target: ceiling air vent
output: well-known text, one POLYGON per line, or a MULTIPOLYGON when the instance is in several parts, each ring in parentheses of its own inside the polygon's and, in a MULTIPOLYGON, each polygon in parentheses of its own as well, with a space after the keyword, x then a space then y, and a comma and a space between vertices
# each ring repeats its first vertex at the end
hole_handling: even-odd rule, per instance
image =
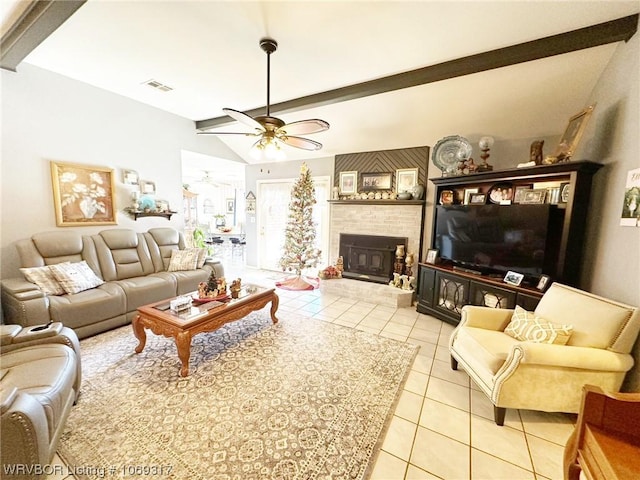
POLYGON ((150 80, 143 82, 143 84, 163 92, 167 92, 173 90, 173 88, 158 81, 153 79, 150 79, 150 80))

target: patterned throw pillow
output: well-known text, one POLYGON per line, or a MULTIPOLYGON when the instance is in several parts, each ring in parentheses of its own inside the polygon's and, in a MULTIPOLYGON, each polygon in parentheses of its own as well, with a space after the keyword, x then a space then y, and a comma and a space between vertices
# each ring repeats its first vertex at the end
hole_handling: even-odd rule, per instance
POLYGON ((170 262, 167 270, 170 272, 176 271, 195 270, 198 263, 199 249, 191 248, 192 249, 176 250, 172 250, 170 262))
POLYGON ((503 332, 518 340, 539 343, 566 345, 573 331, 573 325, 560 325, 554 324, 538 317, 533 312, 529 312, 519 306, 516 306, 511 320, 503 332))
POLYGON ((197 248, 198 252, 197 267, 199 269, 203 267, 205 263, 207 255, 207 249, 205 248, 197 248))
POLYGON ((85 261, 80 262, 51 265, 51 270, 55 278, 59 281, 66 293, 73 294, 96 287, 104 283, 104 281, 97 277, 85 261))
MULTIPOLYGON (((41 267, 21 268, 20 269, 27 281, 34 283, 46 294, 51 295, 61 295, 66 293, 63 287, 54 276, 49 265, 41 267)), ((69 263, 68 261, 63 263, 69 263)))

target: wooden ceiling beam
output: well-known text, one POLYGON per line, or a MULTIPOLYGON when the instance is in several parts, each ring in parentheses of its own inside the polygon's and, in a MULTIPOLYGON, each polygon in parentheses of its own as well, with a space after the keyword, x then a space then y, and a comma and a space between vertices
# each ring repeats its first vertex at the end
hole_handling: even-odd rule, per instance
MULTIPOLYGON (((310 95, 271 105, 271 113, 283 114, 332 104, 440 81, 553 56, 621 41, 627 41, 636 33, 638 24, 638 13, 623 18, 551 36, 453 60, 394 75, 310 95)), ((196 121, 196 129, 203 130, 232 124, 236 121, 227 115, 204 120, 196 121)), ((249 116, 253 117, 264 114, 266 106, 262 106, 245 112, 249 116)))
POLYGON ((15 71, 20 62, 74 13, 79 8, 84 4, 87 0, 47 0, 32 0, 20 16, 0 39, 0 68, 8 70, 15 71))

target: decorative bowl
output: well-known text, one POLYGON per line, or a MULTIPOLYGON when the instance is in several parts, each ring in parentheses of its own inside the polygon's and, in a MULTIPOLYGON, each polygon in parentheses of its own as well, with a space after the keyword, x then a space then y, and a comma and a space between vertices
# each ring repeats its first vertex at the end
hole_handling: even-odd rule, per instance
POLYGON ((402 193, 398 193, 396 197, 399 200, 409 200, 412 198, 412 194, 409 192, 400 192, 402 193))

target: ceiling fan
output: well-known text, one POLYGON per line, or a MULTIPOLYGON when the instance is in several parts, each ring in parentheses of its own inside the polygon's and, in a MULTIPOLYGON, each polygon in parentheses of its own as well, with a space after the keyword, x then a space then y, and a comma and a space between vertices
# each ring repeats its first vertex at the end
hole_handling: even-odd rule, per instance
POLYGON ((222 108, 225 113, 239 122, 253 128, 254 132, 214 132, 210 131, 198 132, 199 134, 220 135, 240 135, 260 137, 251 149, 252 155, 259 157, 264 155, 270 159, 279 159, 283 157, 284 153, 281 148, 281 143, 301 149, 313 151, 321 149, 323 145, 319 142, 297 136, 321 132, 329 129, 328 122, 318 119, 311 119, 292 122, 287 124, 282 120, 270 115, 270 55, 277 50, 277 42, 270 38, 262 38, 260 42, 260 47, 267 55, 267 92, 266 115, 251 117, 242 112, 229 108, 222 108))

